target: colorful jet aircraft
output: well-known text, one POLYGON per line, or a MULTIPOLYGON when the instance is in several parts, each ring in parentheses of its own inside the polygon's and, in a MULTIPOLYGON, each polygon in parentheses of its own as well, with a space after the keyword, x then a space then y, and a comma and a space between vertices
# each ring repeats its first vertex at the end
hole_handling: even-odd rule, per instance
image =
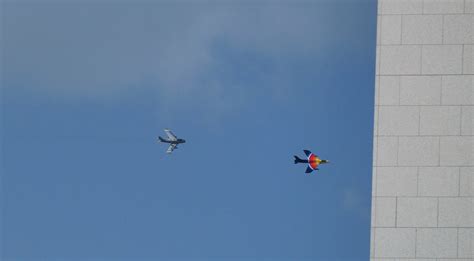
POLYGON ((322 160, 316 155, 312 153, 308 150, 304 150, 305 155, 306 153, 307 159, 305 160, 301 159, 297 156, 295 154, 294 159, 295 157, 294 162, 295 164, 300 163, 307 163, 308 165, 307 169, 306 169, 305 173, 310 173, 314 170, 319 170, 318 167, 320 164, 329 163, 329 161, 327 160, 322 160))

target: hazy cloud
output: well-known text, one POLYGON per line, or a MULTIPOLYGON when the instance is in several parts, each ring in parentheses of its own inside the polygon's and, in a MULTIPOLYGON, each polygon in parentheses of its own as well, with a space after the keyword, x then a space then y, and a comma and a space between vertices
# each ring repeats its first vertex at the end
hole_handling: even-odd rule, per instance
POLYGON ((323 58, 328 46, 340 40, 343 35, 355 32, 336 24, 337 17, 327 11, 326 4, 283 4, 249 4, 171 4, 90 4, 5 4, 3 14, 2 66, 5 86, 25 86, 47 94, 69 99, 79 99, 83 98, 105 100, 124 95, 136 88, 153 88, 162 107, 167 108, 173 104, 181 104, 196 101, 214 111, 224 111, 243 106, 251 100, 255 89, 263 87, 270 97, 285 97, 291 88, 291 73, 288 68, 316 57, 323 58))
POLYGON ((367 217, 367 214, 370 213, 370 209, 367 208, 367 204, 364 200, 366 193, 354 187, 352 188, 347 188, 343 189, 342 207, 347 211, 353 212, 357 214, 362 217, 367 217))
POLYGON ((172 5, 63 5, 7 5, 4 14, 4 70, 11 75, 26 74, 46 87, 55 88, 68 88, 93 89, 139 83, 144 74, 151 73, 167 84, 176 84, 181 81, 190 82, 216 64, 217 60, 226 58, 212 53, 216 41, 223 41, 230 47, 249 51, 257 55, 266 55, 278 59, 290 55, 307 55, 317 50, 320 33, 327 25, 320 25, 312 8, 265 5, 250 6, 172 5))

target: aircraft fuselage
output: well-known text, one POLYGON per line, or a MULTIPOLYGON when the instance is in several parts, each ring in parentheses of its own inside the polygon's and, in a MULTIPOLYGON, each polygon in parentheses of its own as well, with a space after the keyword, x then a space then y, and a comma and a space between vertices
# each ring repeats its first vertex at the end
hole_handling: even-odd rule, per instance
POLYGON ((308 161, 310 160, 297 159, 295 162, 295 164, 300 163, 314 163, 312 162, 319 164, 323 164, 329 162, 326 160, 316 160, 308 161))
POLYGON ((159 140, 164 143, 175 144, 179 144, 186 143, 186 140, 182 139, 172 140, 165 139, 161 137, 159 137, 159 140))

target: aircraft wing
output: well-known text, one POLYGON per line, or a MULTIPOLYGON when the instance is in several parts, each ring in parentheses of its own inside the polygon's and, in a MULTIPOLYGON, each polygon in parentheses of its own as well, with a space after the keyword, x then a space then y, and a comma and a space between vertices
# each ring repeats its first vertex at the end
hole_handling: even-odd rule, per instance
POLYGON ((171 152, 176 148, 177 144, 170 144, 170 145, 167 150, 166 153, 171 154, 169 153, 173 153, 171 152))
POLYGON ((172 141, 176 141, 177 139, 177 137, 170 131, 172 130, 166 129, 164 130, 166 134, 167 135, 169 140, 172 141))

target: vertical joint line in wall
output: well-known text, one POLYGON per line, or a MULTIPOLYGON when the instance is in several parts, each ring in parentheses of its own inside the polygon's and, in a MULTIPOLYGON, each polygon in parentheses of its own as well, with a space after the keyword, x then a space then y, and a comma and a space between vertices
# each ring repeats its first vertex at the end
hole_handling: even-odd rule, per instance
POLYGON ((437 199, 437 214, 436 225, 438 228, 439 224, 439 196, 437 199))
POLYGON ((455 228, 457 229, 457 233, 456 246, 456 257, 459 257, 459 228, 455 228))
POLYGON ((417 228, 415 228, 415 252, 414 256, 416 259, 417 255, 417 250, 416 252, 417 248, 417 228))
POLYGON ((464 73, 464 50, 465 46, 463 43, 462 48, 461 63, 461 73, 464 73))
POLYGON ((397 223, 398 209, 397 210, 398 206, 398 197, 395 197, 396 202, 394 203, 396 203, 395 206, 395 227, 397 227, 397 223))
POLYGON ((461 167, 458 167, 458 196, 460 196, 460 191, 461 187, 460 189, 461 183, 461 167))
POLYGON ((398 105, 400 105, 401 95, 401 84, 402 76, 398 76, 398 90, 399 88, 398 93, 399 96, 398 97, 398 105))
POLYGON ((441 137, 438 137, 438 166, 440 166, 441 150, 441 145, 440 147, 441 141, 441 137))
POLYGON ((462 105, 458 107, 460 107, 460 118, 459 131, 458 135, 461 136, 462 136, 462 124, 463 116, 462 118, 463 114, 463 107, 462 105))
POLYGON ((402 41, 403 23, 403 15, 401 15, 400 18, 401 22, 400 20, 400 34, 399 38, 400 40, 400 44, 403 44, 402 41))
POLYGON ((440 105, 443 105, 443 99, 442 101, 443 97, 443 76, 440 76, 440 105))
POLYGON ((417 184, 417 187, 416 192, 418 198, 419 195, 419 168, 421 167, 417 167, 417 182, 416 180, 417 184))
POLYGON ((445 21, 444 17, 446 16, 442 15, 442 25, 441 30, 442 42, 440 43, 444 44, 444 19, 445 21))
POLYGON ((419 113, 418 117, 419 115, 418 122, 418 135, 420 135, 421 123, 421 106, 418 106, 419 113))
POLYGON ((423 45, 421 45, 420 48, 420 62, 419 60, 420 64, 420 74, 423 74, 423 63, 422 65, 423 57, 423 45))
POLYGON ((398 167, 399 163, 399 136, 397 136, 397 151, 396 164, 398 167))

